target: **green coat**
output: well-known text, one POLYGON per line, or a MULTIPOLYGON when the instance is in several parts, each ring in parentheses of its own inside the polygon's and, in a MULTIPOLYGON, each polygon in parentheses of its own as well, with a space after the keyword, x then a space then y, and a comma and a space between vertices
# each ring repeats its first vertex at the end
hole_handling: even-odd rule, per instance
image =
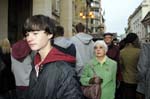
POLYGON ((115 95, 116 81, 116 77, 117 63, 111 59, 107 57, 105 62, 102 64, 95 59, 97 58, 93 58, 90 62, 92 62, 88 64, 84 67, 83 72, 81 76, 81 79, 80 80, 83 85, 87 85, 90 83, 88 83, 90 79, 91 78, 92 78, 94 74, 90 66, 90 64, 93 64, 94 69, 98 77, 99 75, 103 80, 103 82, 101 86, 102 90, 102 92, 101 99, 114 99, 115 95))

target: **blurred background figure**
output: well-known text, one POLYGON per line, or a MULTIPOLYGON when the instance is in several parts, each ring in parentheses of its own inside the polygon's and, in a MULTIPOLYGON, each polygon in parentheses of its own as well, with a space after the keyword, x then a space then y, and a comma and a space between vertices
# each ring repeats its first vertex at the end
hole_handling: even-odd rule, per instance
POLYGON ((12 70, 14 74, 16 83, 16 88, 17 98, 20 99, 25 99, 25 95, 26 96, 29 84, 29 76, 32 68, 31 63, 33 58, 32 55, 34 53, 31 53, 31 50, 26 41, 27 40, 20 40, 18 41, 12 45, 12 52, 11 56, 12 64, 12 70))
POLYGON ((122 67, 123 83, 122 88, 123 86, 123 97, 121 98, 126 99, 136 99, 136 95, 137 81, 137 65, 139 58, 140 48, 137 47, 139 46, 137 46, 139 42, 138 36, 134 33, 130 33, 126 36, 125 41, 125 46, 120 52, 120 63, 122 67))
POLYGON ((64 37, 64 28, 61 26, 56 26, 56 30, 54 40, 54 46, 63 52, 73 56, 76 56, 76 52, 74 44, 71 42, 69 38, 64 37))
POLYGON ((86 63, 90 61, 89 60, 93 58, 94 54, 92 53, 94 52, 93 49, 94 44, 93 39, 94 38, 90 35, 86 33, 85 32, 85 27, 82 23, 78 23, 75 28, 76 28, 77 34, 72 37, 71 40, 75 46, 76 50, 76 69, 79 79, 82 73, 83 68, 86 63))
POLYGON ((113 34, 111 33, 104 33, 103 38, 104 36, 104 40, 108 47, 107 56, 116 61, 117 63, 119 60, 119 49, 117 45, 114 45, 113 40, 113 34))
POLYGON ((117 70, 116 81, 117 79, 116 83, 117 87, 116 88, 116 94, 115 99, 120 99, 120 83, 122 80, 122 76, 120 67, 119 62, 119 53, 120 55, 119 47, 118 46, 114 44, 113 39, 114 39, 113 34, 108 32, 109 33, 104 33, 103 38, 104 36, 104 40, 108 47, 108 50, 106 54, 107 54, 107 56, 117 62, 117 70))
POLYGON ((138 84, 137 89, 138 95, 138 99, 150 99, 150 43, 144 43, 141 45, 141 49, 140 56, 137 68, 138 68, 138 77, 137 75, 138 79, 138 84))
POLYGON ((119 42, 119 50, 122 50, 125 46, 125 38, 123 39, 119 42))
POLYGON ((11 49, 9 41, 7 38, 3 38, 5 39, 0 40, 0 99, 16 99, 15 94, 15 81, 14 76, 11 70, 11 57, 10 52, 11 54, 11 49))
MULTIPOLYGON (((69 38, 64 37, 64 28, 61 26, 56 26, 56 29, 54 39, 54 47, 63 52, 64 53, 68 54, 74 57, 76 57, 76 51, 75 46, 71 41, 69 38)), ((75 69, 75 63, 70 63, 71 64, 75 69)))

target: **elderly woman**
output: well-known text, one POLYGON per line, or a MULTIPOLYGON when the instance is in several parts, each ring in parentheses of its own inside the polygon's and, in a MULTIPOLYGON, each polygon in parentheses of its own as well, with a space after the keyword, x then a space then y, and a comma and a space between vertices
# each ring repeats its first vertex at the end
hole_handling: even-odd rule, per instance
POLYGON ((95 57, 84 67, 83 72, 81 76, 80 82, 81 80, 82 85, 87 85, 91 82, 95 81, 94 76, 94 75, 93 71, 91 67, 92 65, 95 72, 96 72, 96 76, 98 76, 102 78, 103 80, 101 87, 102 89, 102 93, 100 99, 114 99, 115 94, 116 80, 116 75, 117 63, 108 57, 107 58, 106 53, 108 48, 104 41, 103 40, 100 40, 96 41, 94 45, 94 49, 95 57))

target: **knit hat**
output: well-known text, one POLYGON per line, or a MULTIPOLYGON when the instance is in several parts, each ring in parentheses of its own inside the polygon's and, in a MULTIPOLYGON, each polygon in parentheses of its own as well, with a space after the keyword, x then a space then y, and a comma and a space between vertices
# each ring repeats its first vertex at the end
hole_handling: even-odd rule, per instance
POLYGON ((31 50, 29 46, 26 41, 27 40, 21 40, 16 43, 12 45, 12 55, 15 59, 20 60, 24 59, 27 55, 30 55, 28 54, 32 51, 31 50))

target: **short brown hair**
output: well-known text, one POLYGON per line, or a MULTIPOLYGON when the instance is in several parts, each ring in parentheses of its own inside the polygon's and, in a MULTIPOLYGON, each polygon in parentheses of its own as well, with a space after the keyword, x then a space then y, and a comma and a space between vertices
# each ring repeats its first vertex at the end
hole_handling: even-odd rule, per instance
POLYGON ((55 37, 62 36, 64 36, 64 28, 61 26, 56 26, 56 28, 55 37))
POLYGON ((32 31, 38 31, 43 30, 47 33, 49 34, 53 34, 54 36, 55 30, 55 20, 50 18, 50 17, 42 15, 35 15, 30 17, 25 21, 23 29, 23 33, 24 37, 26 33, 32 31))
POLYGON ((85 27, 82 23, 78 23, 75 28, 77 29, 75 30, 79 33, 80 32, 84 32, 85 28, 85 27))

